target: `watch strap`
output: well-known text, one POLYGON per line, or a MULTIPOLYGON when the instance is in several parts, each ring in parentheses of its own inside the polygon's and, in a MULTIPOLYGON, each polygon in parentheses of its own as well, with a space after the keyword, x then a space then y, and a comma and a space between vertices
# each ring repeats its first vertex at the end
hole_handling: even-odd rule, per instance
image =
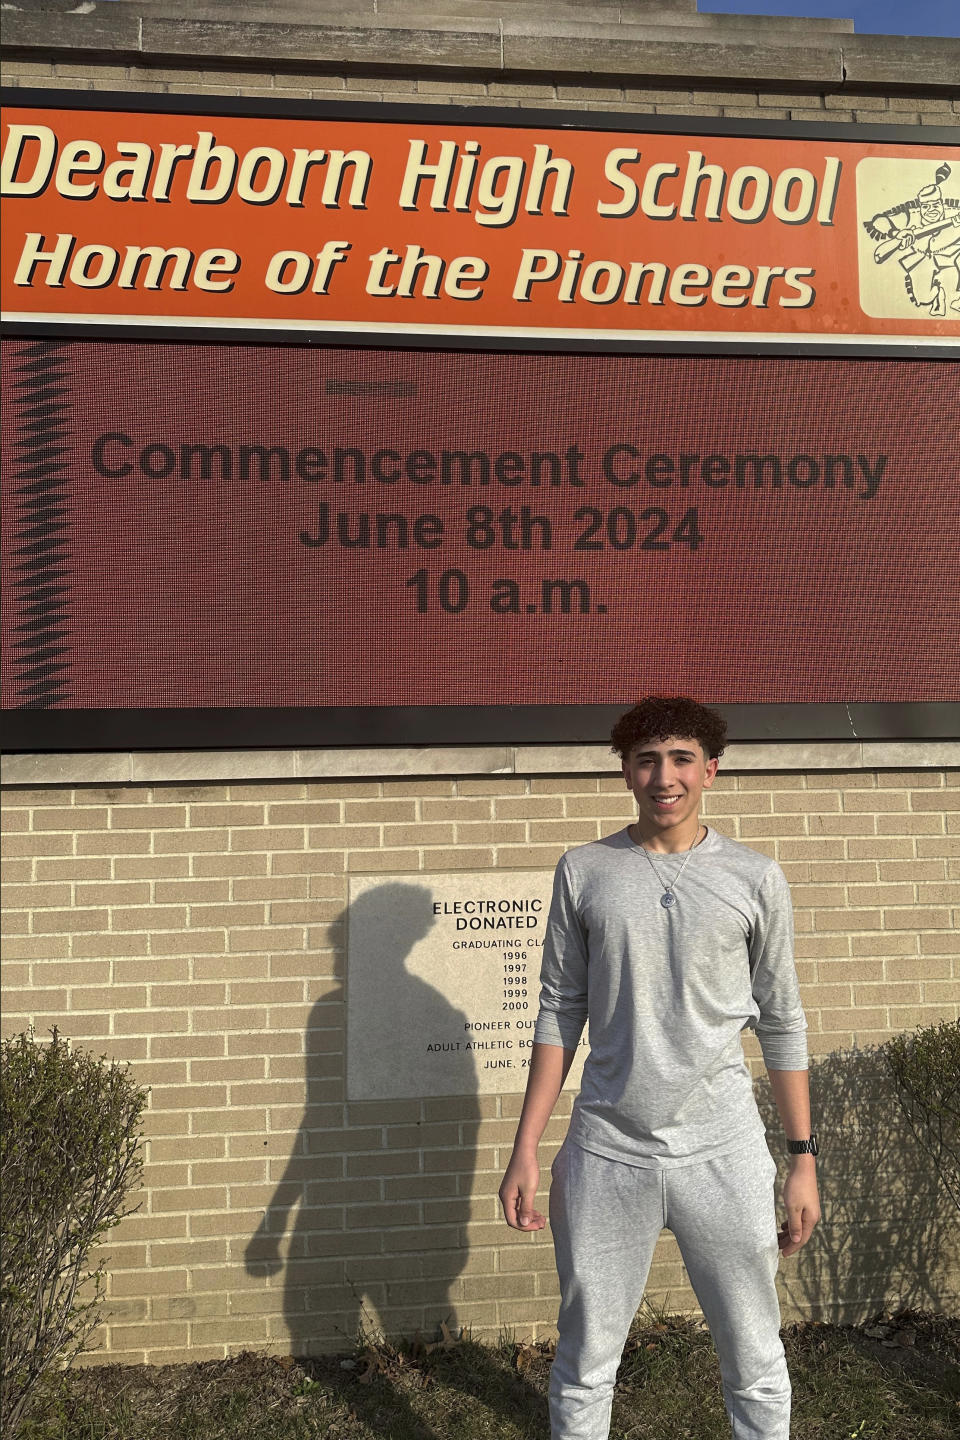
POLYGON ((805 1154, 818 1155, 819 1151, 817 1136, 813 1133, 807 1140, 787 1140, 787 1152, 792 1155, 805 1154))

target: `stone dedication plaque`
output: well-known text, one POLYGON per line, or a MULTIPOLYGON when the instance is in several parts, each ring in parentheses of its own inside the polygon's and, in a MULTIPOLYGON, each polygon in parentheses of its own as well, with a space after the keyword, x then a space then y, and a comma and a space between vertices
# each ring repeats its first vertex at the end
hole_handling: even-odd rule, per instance
MULTIPOLYGON (((538 1005, 542 944, 552 891, 551 871, 434 874, 398 877, 362 876, 350 880, 347 946, 347 1093, 350 1100, 522 1091, 526 1083, 538 1005)), ((567 1083, 577 1087, 587 1047, 584 1038, 567 1083)))

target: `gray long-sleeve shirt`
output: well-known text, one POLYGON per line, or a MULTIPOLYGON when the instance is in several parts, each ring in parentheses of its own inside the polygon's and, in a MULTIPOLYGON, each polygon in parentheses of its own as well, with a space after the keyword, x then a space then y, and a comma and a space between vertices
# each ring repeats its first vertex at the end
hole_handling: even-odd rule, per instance
POLYGON ((626 830, 568 852, 559 862, 544 944, 536 1041, 574 1049, 588 1020, 590 1048, 570 1126, 570 1139, 584 1148, 637 1166, 688 1164, 732 1149, 762 1129, 739 1036, 745 1027, 755 1027, 768 1069, 806 1069, 806 1028, 793 959, 792 907, 786 880, 776 862, 711 830, 690 853, 645 856, 626 830), (685 859, 672 908, 662 907, 663 882, 671 885, 685 859))

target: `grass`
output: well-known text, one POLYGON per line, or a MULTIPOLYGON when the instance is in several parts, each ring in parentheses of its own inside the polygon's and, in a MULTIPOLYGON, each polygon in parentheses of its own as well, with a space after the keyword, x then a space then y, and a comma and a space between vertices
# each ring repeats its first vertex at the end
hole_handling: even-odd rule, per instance
MULTIPOLYGON (((446 1334, 438 1344, 370 1342, 351 1355, 298 1360, 245 1353, 228 1360, 162 1367, 108 1366, 79 1369, 60 1377, 23 1430, 24 1440, 319 1440, 549 1440, 546 1395, 552 1352, 549 1344, 525 1345, 506 1340, 495 1348, 446 1334)), ((793 1440, 947 1440, 960 1430, 960 1319, 906 1311, 858 1328, 816 1324, 789 1327, 783 1335, 794 1386, 793 1440)), ((610 1440, 729 1440, 715 1354, 703 1325, 686 1317, 639 1316, 624 1353, 617 1384, 610 1440)))

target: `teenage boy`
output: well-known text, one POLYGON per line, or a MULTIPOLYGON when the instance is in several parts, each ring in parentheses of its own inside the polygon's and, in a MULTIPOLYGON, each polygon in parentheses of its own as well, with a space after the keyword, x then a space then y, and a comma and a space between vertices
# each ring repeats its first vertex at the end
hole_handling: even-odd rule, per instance
POLYGON ((722 717, 687 698, 650 698, 621 717, 611 736, 638 809, 637 821, 618 833, 566 853, 557 867, 553 901, 545 935, 539 1011, 525 1101, 500 1196, 507 1224, 521 1230, 541 1230, 547 1221, 533 1206, 539 1181, 537 1147, 575 1054, 584 1023, 589 1021, 590 1050, 567 1136, 553 1167, 550 1213, 562 1297, 549 1397, 553 1440, 606 1440, 620 1354, 644 1290, 654 1247, 662 1226, 672 1230, 719 1353, 725 1401, 735 1440, 789 1440, 790 1387, 780 1338, 775 1276, 779 1254, 792 1255, 807 1241, 820 1216, 810 1118, 804 1019, 792 956, 792 911, 786 879, 775 862, 702 824, 700 797, 714 782, 726 735, 722 717), (775 1175, 739 1037, 749 1025, 758 1036, 792 1160, 783 1195, 786 1215, 778 1237, 773 1188, 775 1175))

